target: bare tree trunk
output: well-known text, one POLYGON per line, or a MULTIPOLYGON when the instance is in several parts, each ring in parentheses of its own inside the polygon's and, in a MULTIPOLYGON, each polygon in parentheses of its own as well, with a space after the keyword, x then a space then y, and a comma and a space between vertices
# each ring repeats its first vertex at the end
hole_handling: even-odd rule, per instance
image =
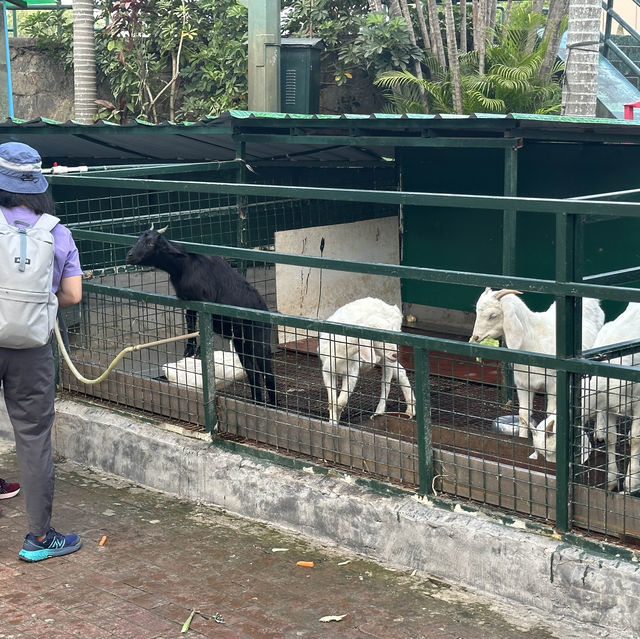
POLYGON ((369 5, 371 13, 372 12, 382 13, 383 9, 381 0, 369 0, 369 5))
POLYGON ((440 65, 444 69, 448 68, 444 52, 444 44, 442 38, 437 8, 435 0, 426 0, 432 41, 433 51, 440 65))
POLYGON ((460 14, 461 18, 460 23, 460 53, 467 53, 467 4, 466 0, 460 0, 460 14))
POLYGON ((96 99, 97 95, 96 88, 96 76, 94 32, 93 0, 73 0, 73 48, 74 70, 74 119, 84 124, 92 124, 97 110, 96 99))
MULTIPOLYGON (((407 25, 410 39, 413 45, 417 47, 417 40, 416 40, 414 27, 408 5, 407 0, 399 0, 399 2, 403 17, 407 25)), ((414 60, 414 69, 416 78, 423 81, 423 76, 421 64, 419 60, 414 60)), ((419 89, 422 105, 426 112, 428 109, 428 103, 425 95, 423 86, 420 84, 419 89)))
POLYGON ((546 52, 538 72, 538 77, 543 78, 547 77, 550 73, 552 67, 557 55, 560 38, 560 29, 561 23, 568 10, 569 0, 551 0, 547 22, 544 33, 544 38, 548 40, 546 52))
POLYGON ((493 30, 495 29, 497 8, 497 0, 489 0, 488 5, 488 16, 487 21, 488 27, 491 32, 491 39, 493 42, 493 30))
POLYGON ((512 1, 514 0, 508 0, 506 6, 504 19, 504 23, 506 26, 509 22, 512 6, 512 1))
POLYGON ((432 50, 431 41, 428 29, 425 18, 424 13, 423 5, 421 0, 416 0, 416 10, 420 29, 423 42, 424 48, 428 53, 433 54, 432 50))
POLYGON ((389 7, 391 15, 395 17, 403 17, 402 11, 398 0, 386 0, 389 7))
POLYGON ((458 50, 456 42, 456 35, 454 18, 452 4, 452 0, 444 0, 445 16, 445 24, 447 44, 447 50, 452 83, 452 93, 454 110, 458 114, 463 114, 461 77, 458 56, 458 50))
POLYGON ((484 75, 485 71, 486 36, 486 0, 478 0, 476 22, 476 26, 474 30, 474 48, 478 53, 478 69, 480 75, 484 75))
POLYGON ((562 111, 563 115, 574 116, 595 117, 597 104, 598 67, 600 28, 601 4, 600 0, 572 0, 569 5, 569 21, 567 39, 567 53, 565 77, 566 81, 563 93, 562 111), (571 48, 578 43, 582 43, 579 47, 571 48))
MULTIPOLYGON (((532 30, 528 35, 525 50, 528 53, 532 53, 535 47, 538 35, 536 31, 532 30)), ((533 0, 531 12, 533 14, 541 14, 543 9, 544 0, 533 0)))

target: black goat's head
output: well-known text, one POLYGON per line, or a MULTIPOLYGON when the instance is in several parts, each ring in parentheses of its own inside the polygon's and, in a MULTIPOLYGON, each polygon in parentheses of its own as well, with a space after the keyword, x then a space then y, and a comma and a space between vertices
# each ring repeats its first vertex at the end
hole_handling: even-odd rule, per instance
POLYGON ((161 229, 155 230, 152 222, 151 228, 142 233, 135 244, 128 252, 126 256, 126 263, 134 265, 153 265, 154 257, 160 252, 165 252, 169 242, 161 235, 169 228, 165 227, 161 229))

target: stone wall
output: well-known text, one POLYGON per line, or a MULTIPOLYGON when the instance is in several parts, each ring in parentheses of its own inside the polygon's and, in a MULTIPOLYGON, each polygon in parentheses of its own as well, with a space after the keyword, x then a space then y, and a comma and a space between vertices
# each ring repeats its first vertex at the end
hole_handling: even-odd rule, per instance
POLYGON ((63 61, 55 58, 51 54, 38 48, 34 39, 24 38, 10 38, 10 53, 13 93, 14 117, 26 120, 42 117, 60 121, 66 121, 72 118, 74 89, 73 82, 73 73, 65 71, 63 61))
MULTIPOLYGON (((13 91, 14 117, 26 120, 42 117, 64 122, 72 118, 74 88, 72 71, 65 71, 63 61, 52 56, 50 52, 39 49, 34 39, 26 38, 10 38, 10 49, 13 91)), ((320 112, 332 114, 351 113, 371 113, 380 111, 384 102, 379 90, 372 86, 371 78, 363 72, 356 72, 347 85, 337 86, 333 80, 332 74, 324 72, 321 79, 320 102, 320 112)), ((110 99, 106 94, 98 96, 110 99)))

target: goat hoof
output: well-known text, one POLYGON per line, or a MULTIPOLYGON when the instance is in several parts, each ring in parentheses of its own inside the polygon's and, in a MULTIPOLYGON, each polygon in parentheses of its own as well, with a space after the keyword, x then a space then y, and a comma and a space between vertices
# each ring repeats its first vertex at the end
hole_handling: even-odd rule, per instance
POLYGON ((529 455, 529 459, 535 460, 539 458, 539 455, 537 451, 535 451, 529 455))

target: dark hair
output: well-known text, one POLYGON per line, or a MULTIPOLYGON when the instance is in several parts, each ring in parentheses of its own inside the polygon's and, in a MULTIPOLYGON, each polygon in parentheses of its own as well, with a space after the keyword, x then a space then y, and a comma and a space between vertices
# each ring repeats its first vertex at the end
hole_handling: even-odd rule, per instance
POLYGON ((55 205, 50 190, 38 194, 26 193, 16 193, 7 191, 0 189, 0 207, 11 208, 23 206, 30 209, 39 215, 46 213, 54 214, 55 205))

